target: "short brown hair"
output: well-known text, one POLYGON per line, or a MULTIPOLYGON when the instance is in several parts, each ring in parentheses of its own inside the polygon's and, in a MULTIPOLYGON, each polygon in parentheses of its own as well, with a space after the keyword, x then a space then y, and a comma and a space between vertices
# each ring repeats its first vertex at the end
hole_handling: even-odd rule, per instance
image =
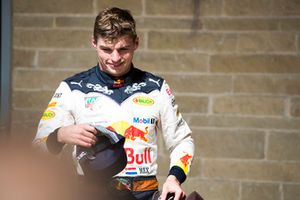
POLYGON ((134 39, 137 38, 135 21, 129 10, 122 9, 115 7, 111 7, 113 8, 107 8, 100 12, 97 16, 95 20, 94 28, 94 32, 93 35, 95 40, 96 40, 100 37, 110 39, 114 39, 120 36, 124 35, 128 35, 134 39))

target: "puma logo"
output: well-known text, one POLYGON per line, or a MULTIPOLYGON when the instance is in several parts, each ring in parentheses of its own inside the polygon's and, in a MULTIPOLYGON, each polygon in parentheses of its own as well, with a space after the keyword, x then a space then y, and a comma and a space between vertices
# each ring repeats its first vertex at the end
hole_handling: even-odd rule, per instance
POLYGON ((160 78, 159 80, 155 80, 151 78, 148 79, 148 80, 155 83, 159 86, 160 86, 160 82, 159 84, 160 78))

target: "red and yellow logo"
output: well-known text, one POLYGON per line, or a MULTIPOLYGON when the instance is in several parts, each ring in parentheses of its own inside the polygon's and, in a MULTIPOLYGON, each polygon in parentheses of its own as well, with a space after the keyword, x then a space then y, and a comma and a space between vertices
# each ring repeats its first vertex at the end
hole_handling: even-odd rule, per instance
POLYGON ((148 142, 148 138, 146 137, 148 133, 148 127, 145 128, 145 131, 139 129, 132 125, 131 125, 125 121, 119 121, 115 123, 108 127, 107 128, 111 130, 113 130, 122 135, 128 140, 134 141, 137 139, 139 139, 143 141, 148 142))
POLYGON ((184 171, 186 174, 189 170, 189 168, 192 157, 192 155, 189 155, 187 152, 185 155, 180 158, 179 165, 184 171))

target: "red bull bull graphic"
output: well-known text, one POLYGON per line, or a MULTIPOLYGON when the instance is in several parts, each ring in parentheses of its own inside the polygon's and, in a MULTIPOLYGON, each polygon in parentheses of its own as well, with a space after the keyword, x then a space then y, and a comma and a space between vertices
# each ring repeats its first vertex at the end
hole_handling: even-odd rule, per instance
POLYGON ((148 142, 148 138, 147 140, 146 136, 148 133, 148 127, 145 128, 145 132, 144 132, 137 128, 131 125, 130 127, 125 130, 124 136, 125 138, 130 140, 135 141, 137 138, 146 142, 148 142))
POLYGON ((127 141, 129 140, 134 141, 137 139, 139 139, 143 141, 148 142, 148 138, 146 137, 148 133, 148 127, 145 128, 145 131, 143 131, 139 129, 132 125, 131 125, 125 121, 120 121, 113 123, 111 126, 107 127, 107 128, 116 132, 119 134, 123 135, 126 139, 127 141))
POLYGON ((187 172, 189 167, 190 161, 191 163, 192 156, 187 153, 185 155, 180 158, 179 165, 183 169, 186 174, 187 172))

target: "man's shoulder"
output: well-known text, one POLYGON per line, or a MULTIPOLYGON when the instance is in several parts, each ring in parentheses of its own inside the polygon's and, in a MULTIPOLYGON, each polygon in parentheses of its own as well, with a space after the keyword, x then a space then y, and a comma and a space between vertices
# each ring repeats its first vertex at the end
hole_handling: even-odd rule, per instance
POLYGON ((150 72, 141 70, 141 69, 136 68, 135 75, 139 80, 138 82, 145 82, 148 86, 155 87, 159 89, 161 89, 162 85, 164 81, 164 79, 158 75, 156 75, 150 72))
POLYGON ((96 79, 97 75, 96 74, 96 66, 84 71, 80 72, 63 80, 63 82, 67 83, 71 90, 77 89, 82 90, 83 86, 82 88, 83 84, 84 84, 91 81, 91 80, 96 79))
POLYGON ((85 80, 93 76, 93 74, 94 76, 96 72, 95 68, 97 67, 93 67, 87 70, 83 71, 82 71, 73 75, 69 77, 64 80, 65 82, 70 83, 72 81, 76 81, 85 80))

